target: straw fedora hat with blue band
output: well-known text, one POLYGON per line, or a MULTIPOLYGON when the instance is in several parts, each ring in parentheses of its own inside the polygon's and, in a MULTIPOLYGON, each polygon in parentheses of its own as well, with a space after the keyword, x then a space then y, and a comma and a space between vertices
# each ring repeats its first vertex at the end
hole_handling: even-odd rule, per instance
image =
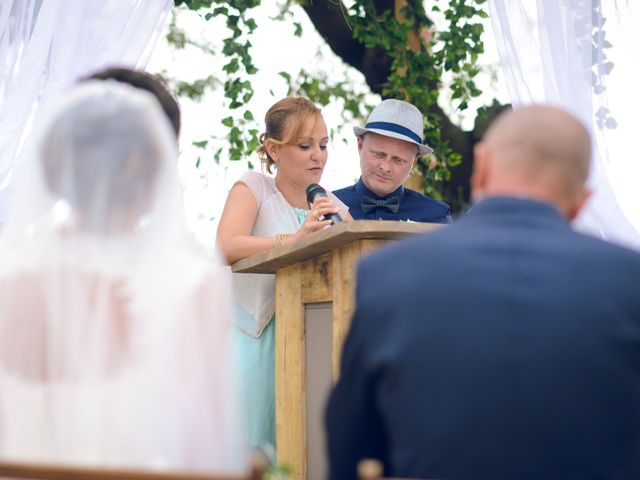
POLYGON ((354 134, 359 137, 368 132, 376 133, 382 135, 406 141, 414 144, 418 146, 420 156, 432 153, 433 149, 423 143, 423 117, 419 109, 411 104, 400 100, 390 99, 386 99, 376 106, 370 114, 364 127, 353 127, 354 134))

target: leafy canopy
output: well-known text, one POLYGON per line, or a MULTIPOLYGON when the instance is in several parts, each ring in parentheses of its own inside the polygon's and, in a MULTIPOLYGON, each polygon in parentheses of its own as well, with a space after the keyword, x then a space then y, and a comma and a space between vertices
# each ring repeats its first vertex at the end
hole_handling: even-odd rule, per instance
MULTIPOLYGON (((348 8, 343 6, 343 18, 351 28, 353 38, 369 49, 379 49, 389 61, 390 69, 381 91, 382 97, 405 99, 416 105, 425 115, 425 142, 433 147, 436 159, 424 159, 417 165, 425 177, 425 192, 439 198, 438 186, 450 178, 450 168, 460 163, 461 155, 453 150, 441 132, 444 115, 438 105, 443 86, 443 75, 447 73, 450 98, 456 103, 455 108, 461 111, 468 108, 470 99, 481 94, 474 80, 480 72, 477 59, 483 51, 481 19, 488 17, 482 6, 486 0, 456 0, 444 1, 394 0, 403 4, 397 13, 391 8, 376 10, 373 0, 354 0, 348 8), (434 29, 433 15, 441 17, 446 28, 434 29)), ((222 49, 225 77, 222 86, 231 114, 221 121, 228 130, 227 158, 235 161, 245 158, 258 147, 259 125, 247 106, 254 94, 253 79, 257 71, 251 55, 252 35, 258 27, 253 15, 261 0, 175 0, 175 4, 196 11, 207 20, 220 17, 225 18, 226 33, 222 49)), ((287 82, 289 95, 305 95, 322 106, 341 101, 345 119, 365 118, 371 106, 367 102, 367 92, 345 80, 333 78, 326 73, 310 72, 302 66, 297 75, 282 71, 279 76, 287 82)), ((178 93, 197 98, 208 88, 214 88, 218 85, 212 76, 189 84, 177 85, 178 93)), ((292 8, 299 8, 305 1, 283 0, 278 21, 292 20, 292 8)), ((168 39, 180 48, 188 41, 183 32, 173 28, 168 39)), ((301 36, 302 26, 294 21, 294 35, 301 36)), ((205 148, 208 142, 204 140, 193 144, 205 148)), ((222 146, 215 153, 217 161, 223 151, 222 146)))

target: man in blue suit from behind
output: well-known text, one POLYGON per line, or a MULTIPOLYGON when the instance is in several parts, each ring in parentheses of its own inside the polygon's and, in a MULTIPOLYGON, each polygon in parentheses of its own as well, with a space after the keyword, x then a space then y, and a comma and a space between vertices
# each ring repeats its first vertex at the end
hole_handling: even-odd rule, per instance
POLYGON ((384 464, 386 476, 481 480, 576 479, 640 479, 640 254, 573 231, 567 223, 576 216, 589 195, 585 187, 591 153, 589 134, 573 116, 552 107, 531 106, 500 116, 476 148, 472 188, 476 204, 457 224, 384 248, 362 261, 358 269, 356 310, 343 353, 340 379, 331 397, 326 418, 331 479, 354 479, 358 460, 378 457, 384 464))

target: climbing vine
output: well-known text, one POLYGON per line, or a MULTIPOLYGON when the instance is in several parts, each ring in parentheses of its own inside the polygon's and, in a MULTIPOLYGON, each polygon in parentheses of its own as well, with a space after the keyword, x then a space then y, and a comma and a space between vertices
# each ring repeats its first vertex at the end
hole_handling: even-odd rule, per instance
MULTIPOLYGON (((426 193, 439 197, 439 185, 450 177, 450 167, 460 164, 461 156, 442 135, 442 123, 448 120, 438 104, 443 89, 448 87, 455 109, 466 110, 471 99, 481 93, 474 82, 479 72, 478 57, 483 51, 481 19, 487 16, 483 6, 486 0, 467 0, 431 1, 407 0, 398 13, 389 8, 377 11, 372 0, 354 0, 349 7, 343 6, 343 20, 348 23, 354 39, 369 49, 378 48, 390 61, 389 75, 382 88, 382 97, 402 98, 415 104, 425 115, 425 142, 434 148, 435 157, 423 159, 417 166, 424 175, 426 193), (434 19, 439 18, 437 29, 434 19)), ((257 71, 252 59, 252 34, 259 27, 254 17, 256 7, 260 6, 260 0, 175 0, 176 6, 196 11, 206 19, 224 17, 226 30, 221 55, 225 77, 222 85, 230 115, 221 121, 228 130, 228 145, 218 148, 215 154, 218 159, 225 149, 230 160, 239 160, 247 157, 258 146, 259 124, 247 106, 254 94, 253 80, 257 71)), ((333 78, 327 73, 313 72, 301 65, 297 73, 281 72, 280 77, 286 84, 290 94, 304 95, 323 106, 333 102, 342 102, 345 121, 362 121, 370 109, 366 90, 347 81, 333 78)), ((190 85, 179 85, 181 92, 193 97, 201 95, 204 90, 218 86, 213 78, 204 78, 190 85)), ((291 11, 301 6, 305 0, 282 0, 279 14, 273 21, 291 21, 291 11)), ((300 36, 303 28, 294 22, 294 35, 300 36)), ((184 41, 174 28, 174 42, 184 41)), ((205 148, 208 142, 204 140, 195 144, 205 148)))

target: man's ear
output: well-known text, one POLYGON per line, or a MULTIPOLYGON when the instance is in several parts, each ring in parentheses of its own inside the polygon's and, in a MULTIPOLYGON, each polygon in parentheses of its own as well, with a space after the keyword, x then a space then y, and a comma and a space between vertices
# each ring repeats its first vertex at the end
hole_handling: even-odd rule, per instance
POLYGON ((357 144, 358 152, 361 153, 362 151, 364 139, 364 135, 362 135, 357 137, 357 144))
POLYGON ((478 142, 474 147, 474 154, 473 169, 470 181, 472 199, 478 200, 483 197, 489 176, 490 164, 490 155, 487 145, 483 142, 478 142))
POLYGON ((591 197, 593 191, 586 187, 583 187, 574 200, 565 213, 568 220, 573 221, 578 215, 583 208, 591 197))

